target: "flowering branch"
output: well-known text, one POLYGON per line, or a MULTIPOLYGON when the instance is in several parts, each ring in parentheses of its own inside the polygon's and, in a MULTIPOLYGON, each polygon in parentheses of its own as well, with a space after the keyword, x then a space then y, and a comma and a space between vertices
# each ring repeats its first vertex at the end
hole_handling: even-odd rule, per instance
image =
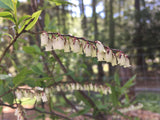
POLYGON ((130 67, 131 66, 129 61, 128 56, 121 51, 116 49, 112 49, 107 46, 103 45, 100 41, 94 41, 86 40, 85 38, 81 37, 77 37, 70 35, 62 35, 59 33, 52 33, 42 32, 41 35, 41 46, 45 46, 45 50, 48 51, 52 51, 52 55, 54 51, 52 50, 64 50, 64 52, 71 52, 71 51, 78 54, 83 54, 83 53, 88 57, 97 57, 98 61, 104 61, 109 62, 113 65, 112 66, 118 65, 126 67, 130 67), (51 36, 51 37, 49 36, 50 34, 51 36))
MULTIPOLYGON (((91 84, 86 84, 82 85, 77 83, 75 84, 76 83, 71 83, 69 84, 63 84, 57 85, 53 87, 49 87, 44 89, 44 88, 39 87, 31 88, 17 88, 16 92, 15 90, 16 98, 19 99, 20 99, 24 97, 30 98, 34 98, 32 97, 36 96, 37 101, 41 101, 41 98, 43 102, 47 102, 49 97, 53 95, 54 91, 61 92, 62 95, 64 96, 63 90, 65 92, 70 91, 72 92, 76 90, 80 90, 83 91, 83 90, 87 91, 100 92, 104 94, 105 95, 111 94, 111 89, 108 87, 107 87, 100 85, 99 86, 91 84)), ((76 110, 72 103, 64 97, 67 102, 70 103, 71 106, 76 110)))

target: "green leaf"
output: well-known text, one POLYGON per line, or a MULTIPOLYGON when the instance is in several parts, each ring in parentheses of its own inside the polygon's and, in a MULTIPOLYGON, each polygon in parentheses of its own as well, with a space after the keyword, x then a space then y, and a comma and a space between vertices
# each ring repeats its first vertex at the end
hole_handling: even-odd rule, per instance
POLYGON ((10 37, 12 41, 13 39, 12 35, 7 33, 4 33, 1 35, 5 36, 5 35, 10 37))
POLYGON ((15 22, 15 20, 13 16, 10 12, 6 11, 2 12, 0 12, 0 17, 2 17, 12 21, 14 24, 15 22))
POLYGON ((58 6, 63 4, 67 5, 71 5, 76 6, 76 5, 70 2, 63 0, 50 0, 48 1, 53 2, 58 6))
POLYGON ((63 110, 57 107, 54 107, 54 110, 64 114, 66 114, 63 110))
POLYGON ((29 15, 25 15, 21 17, 18 22, 18 25, 23 21, 32 17, 29 15))
POLYGON ((120 86, 120 81, 119 77, 117 73, 114 74, 114 79, 117 85, 120 86))
POLYGON ((112 94, 111 92, 111 97, 113 105, 116 106, 118 105, 118 95, 117 94, 114 86, 111 87, 112 94))
POLYGON ((37 107, 35 108, 43 112, 45 111, 45 109, 40 107, 37 107))
POLYGON ((55 79, 55 82, 58 82, 62 80, 63 78, 63 76, 59 76, 59 77, 55 79))
POLYGON ((39 10, 39 11, 33 13, 31 18, 25 21, 25 23, 23 24, 23 26, 18 30, 18 33, 22 32, 23 29, 24 29, 25 26, 32 20, 32 22, 25 28, 25 30, 30 30, 35 25, 42 11, 42 10, 39 10), (32 19, 33 19, 33 20, 32 19))
POLYGON ((82 115, 89 112, 90 108, 89 109, 88 107, 84 109, 79 111, 76 113, 70 115, 70 117, 75 117, 81 115, 82 115))
POLYGON ((92 107, 90 103, 81 95, 79 91, 75 91, 75 95, 78 100, 82 100, 87 106, 92 107))
POLYGON ((36 23, 42 11, 43 10, 40 10, 32 14, 32 19, 34 19, 26 28, 25 30, 28 30, 32 28, 36 23))
POLYGON ((36 51, 34 47, 30 46, 23 46, 23 49, 26 53, 31 54, 35 53, 36 51))
POLYGON ((13 104, 14 97, 12 93, 11 92, 7 94, 6 95, 5 93, 10 90, 8 87, 1 85, 0 86, 0 95, 1 95, 5 94, 3 97, 2 96, 3 101, 9 103, 9 104, 13 104))
POLYGON ((35 65, 31 67, 32 71, 38 74, 42 75, 43 73, 39 68, 37 65, 35 65))
POLYGON ((29 71, 31 70, 27 70, 27 68, 25 68, 21 70, 19 74, 18 74, 13 78, 13 82, 15 85, 16 86, 24 82, 26 80, 24 79, 28 77, 26 76, 33 72, 29 71))
POLYGON ((126 89, 134 85, 133 81, 136 77, 136 75, 135 75, 127 81, 123 86, 122 89, 126 89))
POLYGON ((4 107, 0 106, 0 115, 2 112, 3 108, 4 107))
POLYGON ((31 46, 34 48, 35 48, 35 52, 39 54, 41 53, 41 52, 40 48, 36 45, 31 46))
POLYGON ((0 17, 9 17, 9 16, 13 17, 13 16, 10 12, 6 11, 2 12, 0 12, 0 17))
POLYGON ((10 0, 0 0, 0 8, 5 8, 6 9, 13 10, 14 12, 14 7, 12 1, 10 0))
POLYGON ((46 13, 45 16, 45 26, 49 26, 50 22, 50 17, 48 13, 46 13))

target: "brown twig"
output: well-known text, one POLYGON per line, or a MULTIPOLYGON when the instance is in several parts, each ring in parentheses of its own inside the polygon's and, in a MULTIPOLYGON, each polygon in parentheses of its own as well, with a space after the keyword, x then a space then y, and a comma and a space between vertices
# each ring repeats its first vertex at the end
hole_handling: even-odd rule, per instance
MULTIPOLYGON (((61 113, 55 112, 54 111, 52 112, 42 111, 35 107, 32 108, 23 108, 26 110, 34 110, 40 113, 50 114, 53 115, 53 114, 57 116, 68 120, 73 120, 69 118, 61 113)), ((9 105, 5 103, 0 102, 0 105, 12 108, 12 109, 16 109, 18 107, 13 105, 15 104, 9 105)))
POLYGON ((38 109, 35 107, 29 109, 27 108, 24 110, 32 110, 36 111, 40 113, 43 113, 57 116, 63 118, 67 120, 73 120, 69 118, 65 115, 61 113, 58 113, 56 110, 56 112, 52 110, 52 112, 42 111, 38 109))

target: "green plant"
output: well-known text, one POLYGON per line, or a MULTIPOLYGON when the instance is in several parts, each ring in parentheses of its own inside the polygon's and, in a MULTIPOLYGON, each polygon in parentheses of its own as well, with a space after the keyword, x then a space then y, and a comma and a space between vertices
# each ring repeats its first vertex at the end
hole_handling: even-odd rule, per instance
MULTIPOLYGON (((71 69, 72 70, 67 70, 62 61, 65 52, 73 52, 78 55, 84 53, 88 57, 93 57, 98 59, 98 61, 103 61, 110 62, 113 66, 118 65, 126 67, 130 67, 128 56, 119 50, 112 49, 107 46, 105 46, 99 41, 94 41, 87 40, 83 38, 70 35, 66 35, 58 33, 36 32, 31 31, 37 22, 42 10, 37 11, 31 15, 25 15, 19 18, 17 15, 17 0, 0 0, 0 7, 4 9, 4 11, 0 13, 0 17, 10 20, 14 25, 14 30, 15 34, 13 35, 5 33, 11 40, 9 44, 4 50, 0 58, 1 67, 0 84, 0 105, 10 107, 16 110, 16 115, 22 119, 26 119, 24 109, 21 104, 22 100, 21 97, 25 96, 26 97, 32 98, 36 95, 36 101, 33 108, 27 110, 33 110, 43 114, 37 117, 45 118, 45 114, 50 114, 53 119, 63 118, 64 119, 70 119, 76 116, 83 115, 91 118, 100 119, 105 119, 106 115, 116 113, 121 115, 123 114, 116 109, 119 108, 129 106, 129 100, 127 94, 127 89, 133 85, 133 81, 135 76, 130 79, 125 85, 121 87, 119 78, 115 73, 114 84, 106 84, 106 86, 98 85, 93 87, 89 86, 85 83, 81 83, 83 78, 75 76, 75 71, 71 69), (28 45, 25 40, 19 38, 23 34, 28 33, 32 35, 36 35, 41 34, 41 46, 45 46, 45 51, 41 48, 39 44, 33 45, 28 45), (10 75, 3 65, 5 57, 8 57, 13 65, 17 72, 15 75, 10 75), (7 53, 12 45, 18 50, 15 51, 21 53, 20 66, 17 65, 13 55, 7 53), (66 116, 65 114, 69 114, 69 112, 65 112, 59 108, 60 105, 66 108, 69 106, 71 106, 70 113, 72 109, 76 111, 71 115, 66 116), (111 95, 104 96, 103 93, 107 94, 105 90, 106 90, 107 86, 111 88, 111 95), (125 95, 125 104, 122 105, 119 100, 122 95, 125 95), (58 88, 58 85, 62 83, 62 86, 65 80, 67 87, 67 91, 65 86, 58 88), (24 44, 22 47, 21 51, 18 48, 19 42, 24 44), (43 108, 45 103, 49 107, 49 111, 43 108), (49 88, 55 88, 57 89, 57 93, 49 88), (31 60, 26 59, 25 56, 28 56, 33 59, 31 60), (94 94, 97 90, 102 94, 94 94), (20 88, 25 85, 29 88, 20 88), (59 57, 56 52, 60 54, 63 57, 59 57), (86 92, 86 90, 91 90, 94 92, 86 92), (56 100, 60 104, 54 104, 56 100), (57 50, 64 50, 64 52, 60 51, 54 51, 57 50), (75 85, 73 89, 72 87, 73 83, 75 85), (104 102, 101 102, 101 99, 104 99, 104 102), (71 95, 71 97, 67 97, 67 95, 71 95), (41 103, 42 107, 38 107, 41 103), (73 90, 77 90, 74 93, 73 90), (77 84, 79 86, 77 89, 77 84), (98 100, 95 102, 96 98, 98 100), (87 113, 92 113, 91 115, 87 113), (73 98, 73 101, 70 99, 73 98)), ((51 0, 57 4, 71 4, 62 0, 63 1, 51 0)), ((43 30, 43 28, 39 25, 39 29, 43 30)), ((48 23, 46 16, 46 24, 48 23)))

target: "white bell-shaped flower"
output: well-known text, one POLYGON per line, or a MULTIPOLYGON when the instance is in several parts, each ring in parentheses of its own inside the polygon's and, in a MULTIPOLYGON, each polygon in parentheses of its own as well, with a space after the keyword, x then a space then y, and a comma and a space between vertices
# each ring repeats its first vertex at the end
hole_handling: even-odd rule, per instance
POLYGON ((98 62, 99 61, 106 61, 104 60, 105 54, 104 52, 99 52, 98 50, 97 55, 98 62))
POLYGON ((124 67, 127 68, 125 67, 130 67, 131 66, 129 61, 128 56, 125 56, 125 62, 124 67))
POLYGON ((99 53, 104 52, 106 52, 103 45, 100 41, 96 41, 96 45, 99 53))
POLYGON ((15 111, 15 116, 17 116, 17 120, 25 120, 26 119, 25 114, 26 113, 22 106, 18 104, 18 106, 15 111))
POLYGON ((77 82, 76 86, 76 90, 79 90, 80 88, 80 86, 77 82))
POLYGON ((80 49, 81 49, 80 45, 80 41, 78 40, 74 40, 73 47, 73 52, 75 53, 79 53, 80 49))
POLYGON ((104 59, 105 59, 106 62, 112 62, 112 50, 111 49, 107 49, 105 55, 104 59))
POLYGON ((80 44, 80 49, 78 53, 79 54, 83 54, 83 46, 84 45, 80 44))
POLYGON ((93 89, 93 84, 89 84, 90 90, 93 91, 94 87, 93 89))
POLYGON ((20 90, 16 90, 15 94, 18 100, 19 99, 20 100, 23 96, 21 91, 20 90))
POLYGON ((111 61, 112 66, 113 66, 117 65, 117 61, 115 56, 116 55, 112 54, 112 63, 111 61))
POLYGON ((59 50, 63 50, 64 49, 64 45, 65 41, 62 36, 58 36, 60 37, 57 37, 57 49, 59 50))
POLYGON ((95 46, 93 45, 92 44, 91 51, 91 55, 92 57, 96 57, 97 55, 97 51, 95 46))
POLYGON ((81 40, 82 49, 83 47, 84 49, 87 43, 86 41, 81 40))
POLYGON ((51 43, 53 42, 52 39, 49 39, 47 45, 45 47, 45 51, 52 51, 53 44, 51 43))
POLYGON ((62 90, 61 89, 59 85, 58 86, 57 84, 56 89, 58 92, 62 90))
POLYGON ((53 46, 53 49, 56 50, 58 49, 58 38, 54 36, 52 38, 53 44, 52 42, 53 46))
POLYGON ((41 101, 41 95, 38 93, 35 94, 36 98, 36 99, 38 102, 41 101))
POLYGON ((92 54, 92 49, 90 44, 86 44, 84 48, 84 52, 86 56, 91 56, 92 54))
POLYGON ((98 92, 98 89, 96 85, 94 85, 94 91, 97 92, 98 92))
POLYGON ((76 88, 74 83, 71 84, 71 89, 74 90, 76 89, 74 88, 76 88))
POLYGON ((73 38, 69 38, 69 42, 71 50, 72 52, 74 49, 74 39, 73 38))
POLYGON ((43 32, 40 37, 41 39, 41 46, 46 46, 48 42, 48 38, 49 40, 48 35, 46 32, 43 32))
POLYGON ((53 38, 53 49, 56 50, 63 50, 64 48, 65 41, 63 37, 62 36, 58 36, 58 37, 55 38, 57 39, 53 38))
POLYGON ((120 65, 121 66, 125 65, 125 58, 124 54, 119 54, 117 58, 119 66, 120 65))
POLYGON ((69 40, 65 40, 64 47, 64 52, 70 52, 70 47, 69 40))
POLYGON ((35 90, 43 91, 45 89, 40 87, 35 87, 35 90))
POLYGON ((46 95, 43 91, 41 94, 41 97, 43 102, 47 102, 48 100, 46 95))
POLYGON ((81 84, 79 90, 84 90, 84 89, 82 85, 81 84))

